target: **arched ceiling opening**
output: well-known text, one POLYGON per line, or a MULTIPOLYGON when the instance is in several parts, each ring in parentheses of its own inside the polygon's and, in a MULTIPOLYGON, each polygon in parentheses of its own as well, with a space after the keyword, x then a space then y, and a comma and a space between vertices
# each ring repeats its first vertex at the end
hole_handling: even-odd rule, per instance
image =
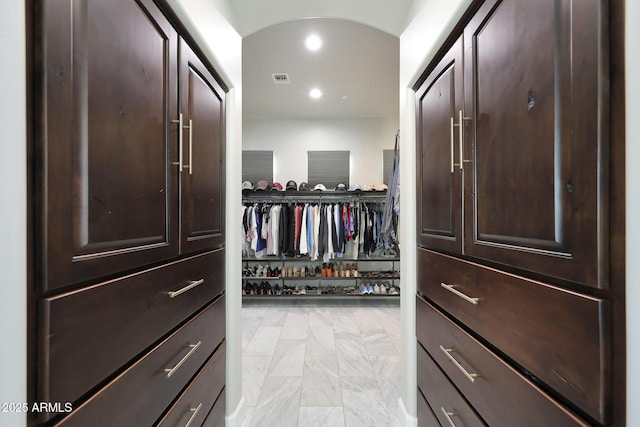
POLYGON ((399 38, 364 24, 344 19, 309 18, 291 21, 270 26, 243 38, 243 112, 245 116, 262 117, 377 117, 398 119, 399 38), (314 52, 305 47, 305 37, 314 34, 322 39, 322 47, 314 52), (282 84, 273 81, 273 74, 286 73, 290 83, 282 84), (313 100, 308 94, 314 87, 322 91, 322 97, 313 100))
POLYGON ((222 3, 219 7, 227 9, 230 15, 230 20, 240 35, 245 37, 267 27, 274 25, 305 18, 314 17, 342 19, 361 23, 398 37, 407 26, 416 9, 427 0, 334 0, 312 1, 288 0, 213 0, 222 3))

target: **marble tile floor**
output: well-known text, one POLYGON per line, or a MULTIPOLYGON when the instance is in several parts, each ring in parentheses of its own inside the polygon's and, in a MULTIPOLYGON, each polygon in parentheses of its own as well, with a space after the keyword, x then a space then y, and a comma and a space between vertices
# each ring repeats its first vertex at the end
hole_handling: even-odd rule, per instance
POLYGON ((294 305, 288 304, 268 305, 261 303, 243 304, 243 392, 247 413, 242 427, 370 427, 400 427, 398 415, 400 338, 400 305, 294 305))

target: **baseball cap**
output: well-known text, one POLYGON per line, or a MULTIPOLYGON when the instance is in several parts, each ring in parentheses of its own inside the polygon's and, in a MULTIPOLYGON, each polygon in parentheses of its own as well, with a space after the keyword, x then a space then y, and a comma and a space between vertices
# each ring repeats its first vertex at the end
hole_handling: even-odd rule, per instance
POLYGON ((347 189, 346 185, 344 183, 341 183, 337 184, 334 190, 337 191, 346 191, 347 189))
POLYGON ((248 190, 253 190, 253 184, 249 181, 244 181, 242 184, 242 189, 243 191, 248 190))
POLYGON ((375 185, 373 184, 368 183, 367 185, 366 183, 363 190, 366 191, 374 191, 375 189, 375 185))
POLYGON ((278 182, 274 182, 271 187, 271 190, 274 191, 282 191, 283 189, 282 185, 278 182))
POLYGON ((269 185, 267 181, 265 180, 258 180, 255 187, 256 190, 267 190, 269 187, 269 185))
POLYGON ((286 185, 286 190, 297 190, 297 183, 293 180, 289 180, 286 185))
POLYGON ((377 184, 374 186, 374 190, 377 191, 384 191, 388 190, 388 186, 385 184, 377 184))
POLYGON ((355 184, 351 184, 348 190, 351 191, 362 191, 362 186, 360 184, 354 183, 355 184))
POLYGON ((327 190, 325 186, 322 184, 317 184, 314 188, 313 190, 325 191, 327 190))
POLYGON ((311 190, 309 184, 306 182, 301 182, 299 187, 299 191, 309 191, 311 190))

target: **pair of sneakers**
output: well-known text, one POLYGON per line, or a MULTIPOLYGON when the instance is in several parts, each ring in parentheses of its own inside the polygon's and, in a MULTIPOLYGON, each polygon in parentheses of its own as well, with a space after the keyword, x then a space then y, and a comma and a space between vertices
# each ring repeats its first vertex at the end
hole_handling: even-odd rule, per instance
POLYGON ((359 288, 359 294, 362 295, 370 294, 374 293, 374 287, 369 283, 362 283, 359 288))

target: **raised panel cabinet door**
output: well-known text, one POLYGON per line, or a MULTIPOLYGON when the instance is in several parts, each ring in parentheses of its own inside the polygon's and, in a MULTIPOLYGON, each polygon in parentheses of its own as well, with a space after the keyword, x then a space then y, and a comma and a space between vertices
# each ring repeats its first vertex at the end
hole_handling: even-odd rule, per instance
POLYGON ((212 74, 189 46, 181 39, 180 48, 180 100, 183 119, 182 170, 180 174, 181 186, 181 251, 186 252, 208 248, 214 248, 224 246, 225 172, 225 92, 212 74))
POLYGON ((151 0, 100 1, 96 0, 43 0, 36 21, 41 35, 36 56, 37 79, 35 83, 36 115, 36 171, 39 202, 38 252, 42 265, 42 290, 48 290, 86 281, 161 260, 178 253, 177 192, 177 175, 170 170, 170 147, 175 129, 171 123, 177 111, 177 34, 151 0))
POLYGON ((465 170, 465 254, 486 259, 533 272, 598 288, 608 288, 608 136, 606 42, 608 14, 603 2, 596 0, 493 0, 484 4, 465 29, 465 127, 465 152, 472 159, 473 171, 465 170))
POLYGON ((459 113, 462 109, 463 95, 462 38, 460 38, 432 71, 417 92, 417 154, 417 241, 419 246, 456 253, 462 253, 462 169, 460 165, 460 150, 459 113))

